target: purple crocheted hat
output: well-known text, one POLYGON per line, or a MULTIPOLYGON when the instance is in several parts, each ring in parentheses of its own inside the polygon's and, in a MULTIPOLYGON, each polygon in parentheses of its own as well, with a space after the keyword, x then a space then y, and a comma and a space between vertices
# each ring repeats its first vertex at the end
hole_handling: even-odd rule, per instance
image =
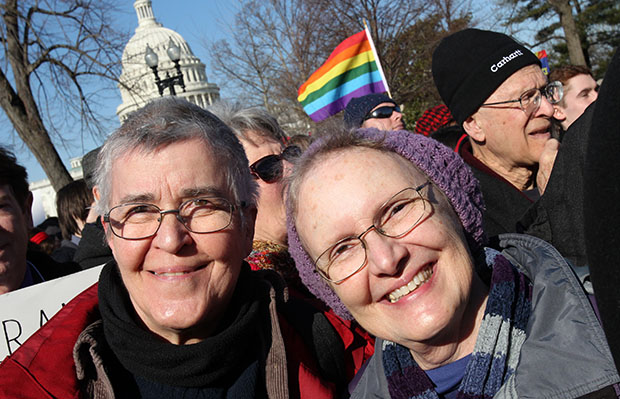
MULTIPOLYGON (((358 129, 355 134, 367 139, 383 143, 384 147, 395 152, 409 160, 428 176, 433 183, 444 193, 452 205, 462 224, 470 248, 473 254, 486 243, 486 236, 483 230, 482 219, 484 204, 478 181, 474 177, 470 169, 457 154, 436 140, 404 130, 398 131, 382 131, 373 129, 358 129)), ((302 246, 291 216, 287 209, 287 221, 289 252, 294 259, 302 281, 315 296, 323 301, 341 317, 348 320, 353 318, 343 303, 318 273, 311 258, 302 246)), ((303 158, 311 157, 325 145, 329 138, 316 140, 304 153, 303 158)))

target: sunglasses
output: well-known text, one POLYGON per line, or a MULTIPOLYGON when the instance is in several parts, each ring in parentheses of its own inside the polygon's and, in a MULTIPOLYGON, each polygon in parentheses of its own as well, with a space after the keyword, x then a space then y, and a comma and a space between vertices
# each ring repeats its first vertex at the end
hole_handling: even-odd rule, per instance
POLYGON ((396 105, 392 106, 384 106, 376 109, 367 115, 364 119, 365 120, 372 119, 370 118, 375 118, 380 119, 389 118, 392 116, 393 112, 401 112, 400 108, 396 105))
POLYGON ((302 152, 301 148, 297 146, 287 146, 281 154, 274 154, 263 157, 250 165, 250 172, 255 179, 260 179, 267 183, 272 183, 280 180, 283 175, 283 167, 282 160, 286 160, 292 162, 300 156, 302 152))

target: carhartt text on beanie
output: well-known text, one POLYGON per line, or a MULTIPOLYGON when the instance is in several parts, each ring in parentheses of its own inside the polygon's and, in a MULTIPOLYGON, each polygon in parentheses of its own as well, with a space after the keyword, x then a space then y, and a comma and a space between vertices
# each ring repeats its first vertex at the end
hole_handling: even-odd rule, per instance
POLYGON ((441 97, 460 126, 470 116, 474 114, 478 109, 499 86, 514 73, 526 66, 534 64, 540 65, 538 58, 529 50, 509 36, 496 32, 474 29, 465 29, 443 39, 433 53, 432 64, 432 72, 435 84, 441 97))

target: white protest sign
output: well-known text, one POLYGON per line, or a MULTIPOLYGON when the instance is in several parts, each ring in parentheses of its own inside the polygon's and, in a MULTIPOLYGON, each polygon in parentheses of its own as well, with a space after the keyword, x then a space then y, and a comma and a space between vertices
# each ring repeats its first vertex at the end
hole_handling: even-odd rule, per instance
POLYGON ((103 266, 94 268, 8 293, 0 295, 0 361, 12 353, 67 303, 77 295, 96 282, 103 266))

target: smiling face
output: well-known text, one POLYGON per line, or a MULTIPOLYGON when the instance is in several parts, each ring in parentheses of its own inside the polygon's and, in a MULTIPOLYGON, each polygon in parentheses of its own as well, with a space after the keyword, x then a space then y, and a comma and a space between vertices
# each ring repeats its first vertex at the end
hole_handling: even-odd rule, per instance
MULTIPOLYGON (((467 132, 476 142, 471 144, 474 148, 474 155, 494 170, 498 169, 502 172, 508 173, 515 168, 530 168, 537 165, 546 142, 550 137, 550 119, 553 114, 553 107, 543 95, 538 109, 528 114, 521 109, 518 102, 499 105, 483 106, 462 125, 467 132)), ((517 99, 525 92, 533 88, 543 88, 548 81, 538 65, 531 65, 518 70, 499 86, 496 90, 484 103, 490 103, 517 99)))
MULTIPOLYGON (((255 238, 258 240, 271 241, 285 245, 286 243, 286 212, 283 197, 283 186, 282 179, 274 182, 268 183, 258 178, 259 192, 259 197, 257 205, 257 213, 255 229, 255 238)), ((282 144, 275 140, 262 136, 250 131, 246 133, 248 140, 240 139, 246 153, 250 165, 262 158, 269 155, 279 155, 282 151, 282 144)))
MULTIPOLYGON (((428 185, 420 191, 429 205, 427 216, 412 231, 400 238, 385 237, 372 230, 363 236, 367 249, 367 263, 361 270, 343 282, 330 285, 358 322, 372 334, 398 343, 415 351, 421 345, 430 345, 462 339, 454 336, 472 329, 469 317, 471 287, 475 278, 471 257, 458 219, 445 198, 434 186, 428 185)), ((398 155, 365 148, 349 148, 326 156, 316 163, 304 178, 299 188, 298 207, 296 226, 302 242, 313 260, 337 242, 348 236, 357 236, 373 224, 375 215, 388 199, 406 187, 418 187, 428 179, 413 167, 411 163, 398 155)))
MULTIPOLYGON (((253 221, 249 211, 245 219, 245 227, 241 227, 239 211, 235 211, 231 225, 222 231, 206 234, 191 233, 171 214, 165 215, 158 231, 153 237, 137 240, 125 240, 110 233, 109 225, 105 224, 109 244, 136 312, 149 330, 175 344, 187 344, 197 342, 207 337, 217 326, 228 304, 234 290, 244 257, 248 254, 251 248, 253 221)), ((194 197, 212 195, 223 197, 234 203, 224 175, 215 163, 210 149, 197 139, 190 139, 163 147, 153 152, 130 151, 112 163, 110 201, 111 207, 130 202, 144 202, 154 204, 163 210, 176 209, 183 202, 194 197)))
POLYGON ((30 209, 33 197, 29 196, 23 209, 21 205, 15 197, 10 185, 0 185, 0 295, 15 290, 19 288, 23 281, 26 269, 26 257, 28 238, 28 230, 32 223, 30 209))

